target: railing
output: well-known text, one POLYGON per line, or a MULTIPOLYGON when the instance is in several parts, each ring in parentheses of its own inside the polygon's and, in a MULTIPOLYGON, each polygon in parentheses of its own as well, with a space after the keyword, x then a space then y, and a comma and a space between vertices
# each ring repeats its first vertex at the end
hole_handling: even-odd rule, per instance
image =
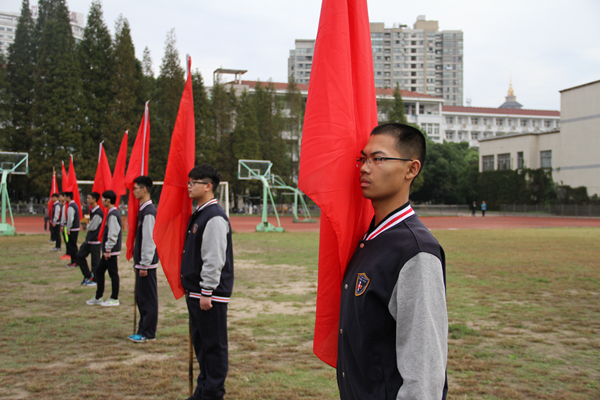
POLYGON ((501 212, 505 215, 541 216, 555 215, 560 216, 589 217, 600 217, 600 205, 596 204, 581 205, 575 204, 540 205, 512 204, 503 204, 501 207, 501 212))

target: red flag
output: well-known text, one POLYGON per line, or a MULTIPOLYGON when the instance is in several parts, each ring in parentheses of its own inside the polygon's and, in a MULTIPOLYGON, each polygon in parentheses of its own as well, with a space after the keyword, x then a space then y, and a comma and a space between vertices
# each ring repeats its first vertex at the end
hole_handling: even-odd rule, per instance
POLYGON ((148 174, 148 162, 150 134, 150 128, 148 102, 146 102, 144 115, 141 122, 131 155, 125 178, 125 185, 129 191, 128 214, 128 232, 126 246, 127 248, 126 257, 129 261, 133 255, 133 248, 136 234, 137 218, 139 210, 139 201, 133 196, 133 180, 139 176, 148 174))
POLYGON ((79 211, 79 218, 82 219, 82 212, 81 201, 78 186, 76 175, 73 162, 73 156, 71 155, 68 178, 69 180, 69 191, 73 192, 73 200, 77 204, 79 211))
MULTIPOLYGON (((97 192, 102 196, 103 191, 109 190, 112 186, 112 180, 111 173, 107 157, 103 145, 102 141, 99 146, 99 154, 97 168, 92 189, 92 192, 97 192)), ((102 210, 106 219, 108 210, 104 207, 101 201, 99 201, 98 204, 102 210)), ((101 241, 103 237, 104 223, 100 225, 99 236, 99 240, 101 241)))
POLYGON ((194 165, 195 153, 195 125, 191 73, 191 59, 188 54, 187 59, 188 74, 172 136, 167 166, 154 229, 154 238, 161 264, 176 299, 182 297, 185 293, 182 287, 180 275, 181 257, 184 244, 187 226, 192 210, 192 201, 189 197, 187 189, 188 174, 194 165))
POLYGON ((68 174, 65 168, 64 161, 61 161, 62 166, 61 177, 61 184, 62 192, 70 191, 68 189, 69 185, 69 181, 68 174))
POLYGON ((117 208, 120 201, 120 196, 127 194, 127 189, 124 184, 125 178, 125 172, 127 155, 128 147, 128 131, 126 131, 123 137, 121 145, 116 162, 112 179, 112 190, 116 192, 117 198, 116 202, 117 208))
POLYGON ((300 164, 299 187, 321 208, 321 216, 317 308, 313 350, 320 359, 332 366, 337 363, 337 339, 341 285, 345 269, 358 243, 359 238, 366 230, 373 214, 371 204, 363 198, 359 184, 359 171, 356 167, 356 159, 367 142, 370 132, 377 124, 377 114, 367 0, 323 0, 318 32, 316 41, 304 123, 300 164))
POLYGON ((53 215, 53 204, 52 195, 54 194, 58 194, 58 188, 56 176, 56 173, 53 166, 53 173, 51 187, 49 198, 48 207, 48 215, 50 219, 50 221, 52 221, 53 215))

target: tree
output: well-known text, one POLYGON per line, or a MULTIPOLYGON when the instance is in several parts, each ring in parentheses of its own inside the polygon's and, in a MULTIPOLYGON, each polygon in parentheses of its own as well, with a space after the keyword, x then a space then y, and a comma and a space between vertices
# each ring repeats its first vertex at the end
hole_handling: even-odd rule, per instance
POLYGON ((285 131, 289 132, 290 139, 288 142, 288 148, 290 152, 291 173, 293 182, 297 182, 299 171, 300 147, 302 136, 302 132, 305 107, 305 102, 302 95, 296 83, 294 76, 290 75, 288 79, 288 85, 286 91, 286 97, 287 107, 289 110, 289 116, 285 122, 285 131))
POLYGON ((235 179, 237 175, 237 160, 234 160, 231 148, 231 135, 234 125, 233 117, 236 104, 236 98, 234 93, 226 90, 225 85, 217 80, 213 85, 210 101, 211 117, 214 129, 214 135, 215 139, 218 144, 218 151, 219 156, 214 165, 228 182, 235 179))
POLYGON ((390 123, 398 123, 407 124, 407 119, 405 115, 405 109, 400 88, 399 83, 397 83, 393 93, 394 100, 392 102, 387 115, 388 115, 387 122, 390 123))
POLYGON ((8 50, 8 59, 6 63, 6 68, 1 68, 4 79, 2 107, 7 106, 3 110, 2 121, 7 121, 4 131, 3 144, 9 151, 29 151, 32 146, 32 130, 33 126, 31 109, 34 96, 35 50, 34 36, 35 25, 31 13, 28 0, 23 0, 14 40, 8 50))
POLYGON ((192 85, 194 104, 194 108, 196 135, 196 164, 207 163, 214 166, 217 162, 218 143, 211 113, 211 106, 207 91, 205 87, 201 73, 197 69, 192 75, 192 85))
POLYGON ((137 89, 137 100, 139 104, 139 108, 142 108, 146 101, 154 102, 156 95, 156 79, 152 67, 152 61, 150 51, 148 47, 145 47, 143 54, 143 58, 140 65, 141 71, 137 89))
POLYGON ((165 172, 170 143, 170 139, 175 123, 185 82, 185 72, 181 65, 181 61, 176 46, 176 41, 175 30, 171 29, 167 34, 165 42, 165 53, 163 57, 157 82, 157 92, 155 112, 157 120, 152 129, 152 152, 153 158, 149 166, 154 179, 162 179, 165 172))
MULTIPOLYGON (((260 155, 260 143, 257 118, 253 100, 248 94, 245 89, 236 102, 235 127, 231 136, 231 143, 232 163, 231 167, 236 168, 239 159, 259 159, 260 155)), ((235 179, 232 188, 232 193, 239 195, 245 194, 244 192, 251 187, 256 191, 257 185, 235 179)))
POLYGON ((136 67, 135 49, 131 37, 131 33, 128 21, 121 14, 115 23, 115 38, 113 44, 110 85, 113 96, 109 109, 109 130, 106 136, 105 147, 108 159, 112 165, 116 161, 123 133, 129 129, 129 144, 133 146, 139 124, 143 114, 143 107, 138 104, 136 94, 138 83, 136 67))
POLYGON ((39 34, 39 44, 37 50, 37 65, 34 82, 34 96, 32 108, 34 128, 30 156, 30 172, 36 193, 45 192, 51 177, 53 164, 69 158, 69 154, 79 155, 81 148, 81 137, 78 131, 77 120, 77 107, 76 100, 79 94, 80 86, 78 61, 67 8, 64 0, 44 0, 39 2, 39 16, 36 30, 39 34))
POLYGON ((81 81, 82 89, 81 93, 80 118, 84 157, 80 160, 81 165, 77 171, 79 176, 85 179, 92 179, 95 173, 98 159, 89 156, 96 153, 99 142, 110 136, 109 127, 110 122, 107 117, 114 94, 111 88, 112 44, 111 36, 103 19, 102 7, 99 0, 94 0, 91 5, 82 41, 78 44, 79 61, 81 72, 81 81))

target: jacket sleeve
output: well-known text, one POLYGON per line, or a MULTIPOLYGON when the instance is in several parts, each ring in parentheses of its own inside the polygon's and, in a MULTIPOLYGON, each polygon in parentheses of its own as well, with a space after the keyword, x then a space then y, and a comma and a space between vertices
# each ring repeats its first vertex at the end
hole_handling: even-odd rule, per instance
POLYGON ((226 261, 227 235, 229 232, 229 226, 224 218, 218 216, 210 219, 207 224, 203 233, 201 251, 202 265, 200 286, 202 290, 201 294, 204 296, 212 296, 212 292, 219 284, 222 270, 226 261))
POLYGON ((60 221, 60 207, 59 205, 55 205, 53 211, 53 220, 52 218, 53 223, 58 224, 60 221))
POLYGON ((397 395, 397 400, 441 400, 446 377, 448 323, 445 290, 441 261, 433 254, 421 252, 408 261, 401 270, 389 304, 389 311, 396 321, 396 347, 397 367, 403 379, 403 383, 397 395))
POLYGON ((67 207, 67 225, 66 223, 67 230, 70 230, 72 228, 74 219, 74 212, 73 208, 69 207, 67 207))
POLYGON ((100 226, 102 222, 102 218, 100 215, 96 214, 89 223, 88 226, 87 230, 89 231, 93 231, 97 230, 100 226))
POLYGON ((112 248, 114 247, 116 243, 118 238, 118 234, 120 233, 121 227, 120 227, 116 216, 112 215, 108 218, 106 227, 108 230, 107 240, 105 244, 105 252, 111 252, 112 248))
MULTIPOLYGON (((149 214, 145 216, 142 225, 142 233, 141 254, 140 265, 146 267, 150 266, 154 257, 156 251, 156 247, 155 243, 153 239, 153 232, 155 224, 155 217, 149 214)), ((152 267, 156 269, 156 266, 152 267)))

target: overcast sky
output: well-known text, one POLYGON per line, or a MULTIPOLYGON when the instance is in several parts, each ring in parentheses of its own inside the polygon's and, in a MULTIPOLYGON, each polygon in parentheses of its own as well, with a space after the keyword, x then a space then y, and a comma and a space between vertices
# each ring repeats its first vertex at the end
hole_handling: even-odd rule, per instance
MULTIPOLYGON (((464 96, 472 100, 472 106, 497 107, 505 101, 511 75, 517 100, 526 108, 560 110, 560 90, 600 79, 600 0, 545 1, 541 0, 505 0, 501 2, 474 0, 443 0, 413 1, 369 0, 369 21, 384 22, 387 28, 398 22, 412 26, 418 15, 426 15, 427 20, 438 20, 440 30, 462 30, 464 34, 464 96)), ((175 28, 182 65, 186 52, 192 56, 192 69, 200 70, 207 85, 212 85, 212 72, 219 67, 248 70, 243 79, 287 82, 287 59, 296 39, 315 39, 322 0, 293 1, 289 0, 172 0, 168 1, 148 0, 142 1, 104 0, 102 4, 106 23, 114 35, 114 23, 120 13, 129 20, 138 59, 147 45, 150 50, 155 71, 158 71, 164 51, 164 42, 168 30, 175 28)), ((91 0, 66 0, 71 11, 88 14, 91 0)), ((3 0, 1 8, 5 11, 20 12, 21 0, 3 0)), ((30 0, 32 6, 37 0, 30 0)))

